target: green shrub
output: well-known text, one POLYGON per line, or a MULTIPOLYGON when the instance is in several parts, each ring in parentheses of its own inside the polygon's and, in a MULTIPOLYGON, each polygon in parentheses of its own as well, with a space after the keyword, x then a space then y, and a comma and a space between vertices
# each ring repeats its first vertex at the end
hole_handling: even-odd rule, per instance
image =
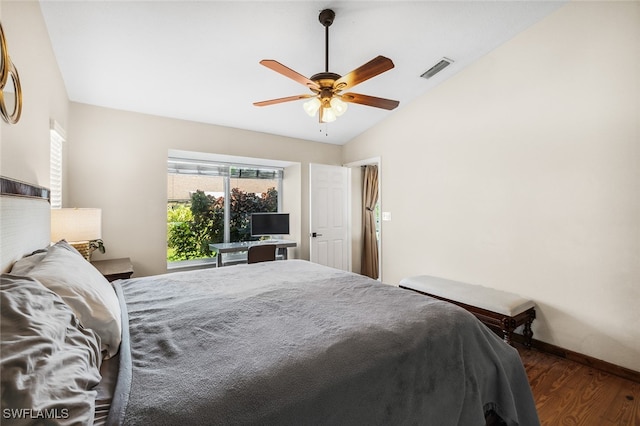
MULTIPOLYGON (((209 249, 209 244, 224 242, 224 197, 216 197, 206 194, 202 191, 198 190, 192 194, 190 203, 168 205, 167 213, 168 233, 168 245, 167 260, 171 262, 176 261, 211 257, 216 254, 209 249)), ((250 228, 250 215, 254 212, 277 212, 277 191, 274 187, 259 196, 233 188, 231 192, 230 207, 230 233, 231 241, 246 241, 251 239, 250 228)))

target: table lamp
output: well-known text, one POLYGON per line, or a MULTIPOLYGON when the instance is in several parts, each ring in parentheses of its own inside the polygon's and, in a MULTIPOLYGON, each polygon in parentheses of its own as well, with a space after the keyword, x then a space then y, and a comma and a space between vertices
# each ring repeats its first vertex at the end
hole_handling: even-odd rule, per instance
POLYGON ((55 242, 64 239, 75 248, 89 261, 92 251, 90 241, 101 239, 101 209, 95 208, 61 208, 61 209, 51 209, 51 241, 55 242))

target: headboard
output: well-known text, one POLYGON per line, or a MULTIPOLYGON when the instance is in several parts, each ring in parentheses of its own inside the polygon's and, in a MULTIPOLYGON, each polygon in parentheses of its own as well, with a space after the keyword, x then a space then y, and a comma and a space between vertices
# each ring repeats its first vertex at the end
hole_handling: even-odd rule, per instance
POLYGON ((8 271, 13 263, 25 255, 50 244, 50 191, 46 188, 4 177, 0 177, 0 269, 3 273, 8 271))

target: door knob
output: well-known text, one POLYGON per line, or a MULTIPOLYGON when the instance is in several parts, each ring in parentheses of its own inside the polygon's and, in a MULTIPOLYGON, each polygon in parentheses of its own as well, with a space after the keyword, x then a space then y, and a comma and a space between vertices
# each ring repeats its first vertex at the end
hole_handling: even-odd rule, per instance
POLYGON ((322 234, 319 234, 315 232, 314 232, 310 235, 314 238, 315 238, 319 236, 322 236, 322 234))

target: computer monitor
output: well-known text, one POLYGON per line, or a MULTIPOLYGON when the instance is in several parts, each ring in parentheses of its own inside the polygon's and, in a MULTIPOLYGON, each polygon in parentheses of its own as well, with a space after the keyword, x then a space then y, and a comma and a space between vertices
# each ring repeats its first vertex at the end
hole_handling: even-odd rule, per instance
POLYGON ((268 236, 285 235, 289 234, 289 213, 251 213, 251 236, 268 236))

